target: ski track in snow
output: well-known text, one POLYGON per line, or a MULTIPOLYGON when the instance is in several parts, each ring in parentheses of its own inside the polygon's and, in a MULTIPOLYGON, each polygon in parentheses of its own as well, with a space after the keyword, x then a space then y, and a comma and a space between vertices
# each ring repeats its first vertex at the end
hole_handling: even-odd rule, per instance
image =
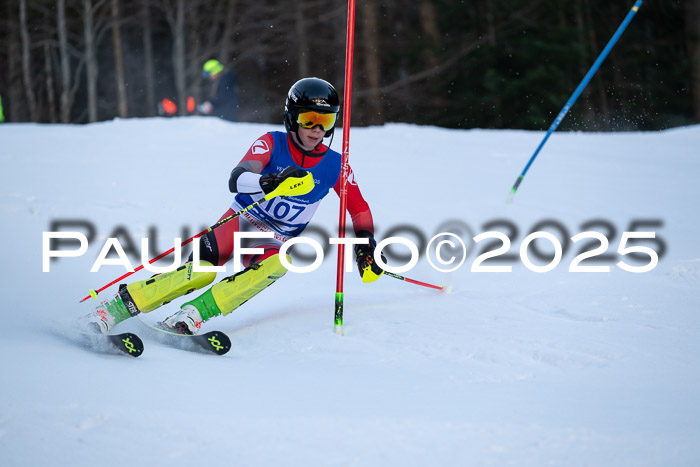
MULTIPOLYGON (((509 189, 544 133, 522 131, 454 130, 398 124, 351 130, 350 163, 374 215, 379 239, 395 225, 411 224, 429 237, 450 224, 467 242, 491 221, 507 219, 519 227, 509 252, 517 254, 528 229, 543 219, 556 219, 573 237, 587 221, 605 219, 617 229, 607 253, 617 252, 621 235, 635 219, 662 221, 654 230, 668 247, 655 270, 641 274, 626 273, 610 261, 610 273, 570 273, 567 269, 581 245, 571 246, 554 272, 529 272, 517 258, 510 273, 473 273, 469 268, 483 246, 472 244, 465 265, 450 274, 435 272, 423 258, 408 277, 453 287, 454 293, 439 293, 385 277, 373 284, 361 284, 355 271, 345 275, 345 335, 335 336, 332 328, 335 279, 334 249, 314 274, 291 273, 232 314, 206 322, 203 331, 218 329, 230 335, 234 347, 223 358, 167 345, 136 319, 116 328, 141 335, 146 349, 139 359, 125 357, 69 332, 70 321, 90 310, 92 303, 77 304, 87 292, 123 274, 123 267, 106 266, 96 273, 88 272, 106 238, 121 226, 137 241, 155 226, 159 251, 167 249, 186 226, 191 235, 216 221, 231 201, 226 184, 230 170, 260 134, 279 127, 196 118, 118 120, 83 126, 0 124, 3 146, 0 203, 3 252, 10 262, 3 275, 6 302, 3 317, 7 332, 0 342, 3 376, 0 392, 0 466, 89 465, 199 465, 226 462, 236 465, 402 466, 451 465, 506 466, 696 466, 700 461, 700 252, 697 239, 700 222, 694 195, 699 166, 700 126, 650 133, 554 133, 518 190, 513 206, 504 204, 509 189), (55 220, 84 220, 97 229, 86 256, 52 260, 50 273, 42 273, 42 234, 55 220)), ((313 221, 335 235, 338 198, 330 192, 313 221)), ((172 313, 184 298, 142 317, 152 323, 172 313)))

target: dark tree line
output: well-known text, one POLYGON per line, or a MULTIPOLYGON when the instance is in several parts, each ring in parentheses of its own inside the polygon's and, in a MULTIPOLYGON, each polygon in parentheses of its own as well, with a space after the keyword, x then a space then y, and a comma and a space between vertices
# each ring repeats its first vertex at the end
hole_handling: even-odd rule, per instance
MULTIPOLYGON (((159 99, 172 99, 184 115, 188 95, 201 102, 212 93, 211 84, 201 78, 201 67, 205 60, 215 57, 237 73, 241 121, 280 123, 283 98, 290 85, 301 76, 320 76, 332 82, 342 91, 344 75, 347 2, 343 0, 3 0, 0 7, 0 91, 7 121, 83 123, 109 119, 155 116, 159 99)), ((357 1, 352 124, 371 125, 387 122, 408 122, 458 128, 547 128, 633 5, 633 0, 413 0, 357 1)), ((700 0, 647 0, 616 46, 560 127, 584 130, 661 129, 700 121, 700 0)))

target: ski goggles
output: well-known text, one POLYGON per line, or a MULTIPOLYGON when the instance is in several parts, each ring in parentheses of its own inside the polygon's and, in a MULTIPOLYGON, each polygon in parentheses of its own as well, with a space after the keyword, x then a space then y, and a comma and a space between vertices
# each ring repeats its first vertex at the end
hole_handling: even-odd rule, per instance
POLYGON ((298 115, 297 122, 302 128, 311 129, 318 125, 320 125, 324 131, 329 131, 334 127, 337 115, 336 113, 319 113, 314 111, 303 110, 298 115))

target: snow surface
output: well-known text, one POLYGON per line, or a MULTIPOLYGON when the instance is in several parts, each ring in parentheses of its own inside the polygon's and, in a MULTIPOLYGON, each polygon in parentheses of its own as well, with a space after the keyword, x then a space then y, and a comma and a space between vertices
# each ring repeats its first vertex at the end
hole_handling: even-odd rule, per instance
MULTIPOLYGON (((84 125, 0 124, 2 250, 7 262, 2 274, 3 294, 0 403, 0 466, 177 465, 474 466, 700 466, 700 259, 697 181, 700 174, 700 126, 650 133, 554 133, 524 180, 511 206, 504 203, 510 188, 544 134, 524 131, 451 130, 398 124, 351 130, 350 159, 362 191, 372 208, 380 239, 394 226, 412 224, 428 237, 441 230, 456 231, 468 242, 491 221, 504 219, 519 227, 509 252, 518 254, 521 241, 536 223, 549 218, 563 224, 571 237, 583 231, 582 223, 602 218, 617 229, 608 246, 610 273, 572 273, 567 269, 581 245, 571 246, 556 269, 542 274, 528 270, 519 259, 483 264, 513 266, 511 273, 470 272, 479 247, 472 241, 467 262, 454 273, 438 273, 423 259, 405 276, 437 284, 450 283, 455 293, 441 293, 386 277, 363 285, 354 271, 345 275, 345 336, 334 335, 335 249, 316 272, 288 276, 232 314, 205 324, 230 334, 234 347, 224 358, 164 346, 138 319, 129 320, 116 328, 138 332, 147 347, 140 359, 87 350, 66 331, 72 319, 89 312, 94 303, 77 304, 84 295, 123 274, 123 267, 106 266, 96 273, 88 272, 105 241, 121 225, 136 242, 155 225, 159 252, 168 248, 186 225, 191 235, 214 223, 230 204, 227 181, 230 170, 259 135, 281 127, 198 118, 134 119, 84 125), (668 248, 655 269, 644 274, 629 273, 615 266, 617 260, 643 265, 616 254, 622 232, 637 219, 661 221, 653 230, 668 248), (42 235, 55 220, 89 220, 98 231, 84 257, 53 260, 50 272, 42 273, 42 235)), ((335 236, 339 200, 331 192, 313 222, 335 236)), ((184 298, 142 317, 153 322, 173 312, 184 298)), ((342 148, 339 134, 332 147, 342 148)))

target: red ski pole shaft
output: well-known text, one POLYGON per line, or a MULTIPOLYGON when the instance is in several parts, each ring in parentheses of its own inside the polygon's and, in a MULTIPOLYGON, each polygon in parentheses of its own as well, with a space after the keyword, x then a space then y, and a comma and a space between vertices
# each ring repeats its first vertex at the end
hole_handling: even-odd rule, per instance
MULTIPOLYGON (((184 241, 180 245, 180 247, 184 246, 196 239, 220 226, 236 218, 247 211, 266 201, 272 197, 269 195, 260 200, 235 213, 230 216, 219 221, 217 223, 210 227, 184 241)), ((97 298, 97 294, 124 279, 144 268, 143 264, 133 270, 123 275, 106 285, 96 290, 91 289, 89 294, 79 302, 82 303, 90 298, 97 298)), ((151 264, 170 254, 175 251, 175 247, 174 247, 147 262, 151 264)))
MULTIPOLYGON (((142 264, 136 268, 132 271, 128 272, 116 279, 102 287, 98 289, 94 290, 91 289, 90 294, 83 298, 79 303, 82 303, 90 298, 96 298, 97 294, 106 289, 110 287, 118 282, 143 269, 144 265, 142 264)), ((189 243, 195 239, 203 235, 212 230, 212 228, 209 228, 190 238, 182 242, 180 246, 181 247, 189 243)), ((167 251, 150 260, 147 264, 151 264, 172 253, 175 249, 175 246, 167 251)))
POLYGON ((391 277, 407 282, 425 287, 431 288, 439 290, 445 290, 445 285, 438 286, 408 278, 403 276, 385 271, 384 274, 391 277))

